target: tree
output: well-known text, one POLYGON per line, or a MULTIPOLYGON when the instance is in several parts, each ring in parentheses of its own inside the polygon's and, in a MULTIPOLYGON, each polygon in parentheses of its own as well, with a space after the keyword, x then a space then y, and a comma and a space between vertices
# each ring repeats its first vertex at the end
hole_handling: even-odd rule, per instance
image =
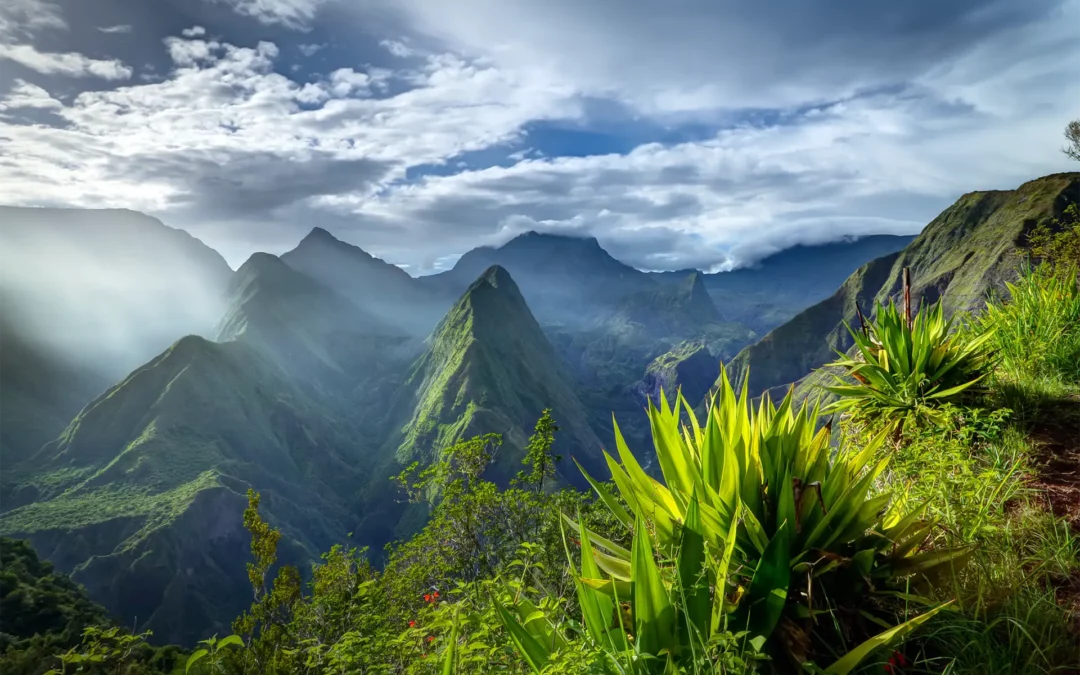
POLYGON ((242 638, 246 648, 243 653, 243 672, 271 673, 277 670, 277 661, 281 654, 281 648, 287 641, 285 635, 289 628, 293 608, 301 596, 301 582, 298 570, 290 565, 280 566, 271 588, 267 588, 267 580, 271 569, 277 561, 277 549, 281 534, 262 519, 259 513, 260 495, 250 488, 247 494, 249 504, 243 515, 244 525, 252 535, 251 550, 254 562, 247 563, 248 576, 253 588, 253 602, 250 608, 234 621, 232 630, 242 638))
POLYGON ((1075 160, 1080 161, 1080 118, 1070 122, 1066 127, 1064 134, 1067 141, 1067 145, 1062 150, 1067 156, 1075 160))
POLYGON ((535 485, 536 492, 541 492, 546 479, 555 475, 555 463, 562 460, 561 455, 552 454, 551 449, 554 442, 554 433, 559 430, 551 415, 551 409, 544 409, 536 424, 533 435, 529 439, 527 446, 527 453, 522 463, 532 468, 529 474, 519 473, 518 480, 523 483, 535 485))

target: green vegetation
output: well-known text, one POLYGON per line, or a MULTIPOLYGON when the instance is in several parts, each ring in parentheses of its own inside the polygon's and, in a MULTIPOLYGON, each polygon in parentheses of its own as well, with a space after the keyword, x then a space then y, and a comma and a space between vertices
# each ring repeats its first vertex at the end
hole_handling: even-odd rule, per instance
POLYGON ((0 537, 0 662, 6 675, 41 675, 60 662, 66 664, 87 663, 94 655, 103 666, 95 672, 105 672, 105 665, 123 666, 122 672, 132 675, 170 672, 182 662, 182 652, 175 647, 155 648, 146 645, 144 636, 133 636, 110 624, 105 609, 88 599, 84 589, 62 574, 56 573, 50 562, 42 561, 27 542, 0 537), (122 649, 111 650, 106 645, 123 642, 122 649))
POLYGON ((903 315, 893 301, 886 307, 877 304, 874 321, 856 331, 845 324, 854 341, 857 354, 853 359, 840 352, 840 359, 828 365, 843 368, 847 377, 856 381, 853 385, 838 376, 839 384, 827 390, 840 398, 826 410, 832 412, 852 411, 853 415, 868 422, 889 423, 911 414, 935 418, 938 405, 959 400, 985 377, 990 358, 985 345, 994 338, 994 330, 985 330, 974 336, 954 334, 950 321, 944 317, 942 303, 937 303, 931 308, 922 307, 915 316, 911 316, 910 299, 905 297, 906 305, 903 315))

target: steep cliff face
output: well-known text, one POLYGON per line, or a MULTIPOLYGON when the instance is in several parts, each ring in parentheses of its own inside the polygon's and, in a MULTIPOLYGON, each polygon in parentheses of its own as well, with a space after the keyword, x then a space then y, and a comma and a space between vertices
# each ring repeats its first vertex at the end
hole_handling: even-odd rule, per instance
POLYGON ((884 302, 901 294, 903 268, 911 268, 912 297, 918 302, 942 301, 948 313, 982 307, 989 291, 1002 289, 1005 282, 1015 277, 1027 235, 1036 225, 1061 217, 1068 205, 1080 202, 1080 172, 1049 175, 1027 183, 1014 190, 969 193, 934 219, 913 242, 901 251, 869 262, 850 276, 833 296, 807 309, 766 335, 761 341, 744 349, 730 366, 740 380, 749 371, 751 392, 760 392, 797 381, 835 356, 835 350, 846 351, 852 344, 842 322, 856 319, 856 304, 868 313, 876 301, 884 302))

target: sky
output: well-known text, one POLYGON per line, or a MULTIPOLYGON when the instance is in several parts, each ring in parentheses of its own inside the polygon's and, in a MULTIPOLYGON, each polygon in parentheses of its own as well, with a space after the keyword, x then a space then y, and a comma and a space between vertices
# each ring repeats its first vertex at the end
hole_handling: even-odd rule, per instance
POLYGON ((446 268, 471 247, 498 245, 527 230, 593 236, 617 258, 643 269, 726 269, 791 245, 872 233, 914 234, 965 191, 1012 188, 1041 175, 1080 168, 1061 153, 1066 122, 1080 116, 1080 0, 588 0, 4 0, 0 5, 0 204, 135 209, 187 230, 221 252, 235 269, 255 250, 282 254, 316 225, 419 276, 446 268))

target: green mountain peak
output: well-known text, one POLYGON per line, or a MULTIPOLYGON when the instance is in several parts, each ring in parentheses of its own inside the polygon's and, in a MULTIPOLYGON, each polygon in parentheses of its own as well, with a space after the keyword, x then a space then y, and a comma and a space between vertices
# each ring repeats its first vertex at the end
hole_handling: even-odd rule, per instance
POLYGON ((555 352, 536 321, 511 275, 499 265, 489 267, 461 296, 429 338, 427 348, 413 366, 399 406, 409 411, 397 442, 396 455, 399 462, 433 458, 437 453, 461 438, 490 431, 502 432, 507 450, 495 469, 499 478, 508 478, 517 470, 529 431, 543 409, 550 407, 565 433, 562 437, 566 446, 587 459, 598 455, 600 442, 589 426, 583 407, 555 352))

